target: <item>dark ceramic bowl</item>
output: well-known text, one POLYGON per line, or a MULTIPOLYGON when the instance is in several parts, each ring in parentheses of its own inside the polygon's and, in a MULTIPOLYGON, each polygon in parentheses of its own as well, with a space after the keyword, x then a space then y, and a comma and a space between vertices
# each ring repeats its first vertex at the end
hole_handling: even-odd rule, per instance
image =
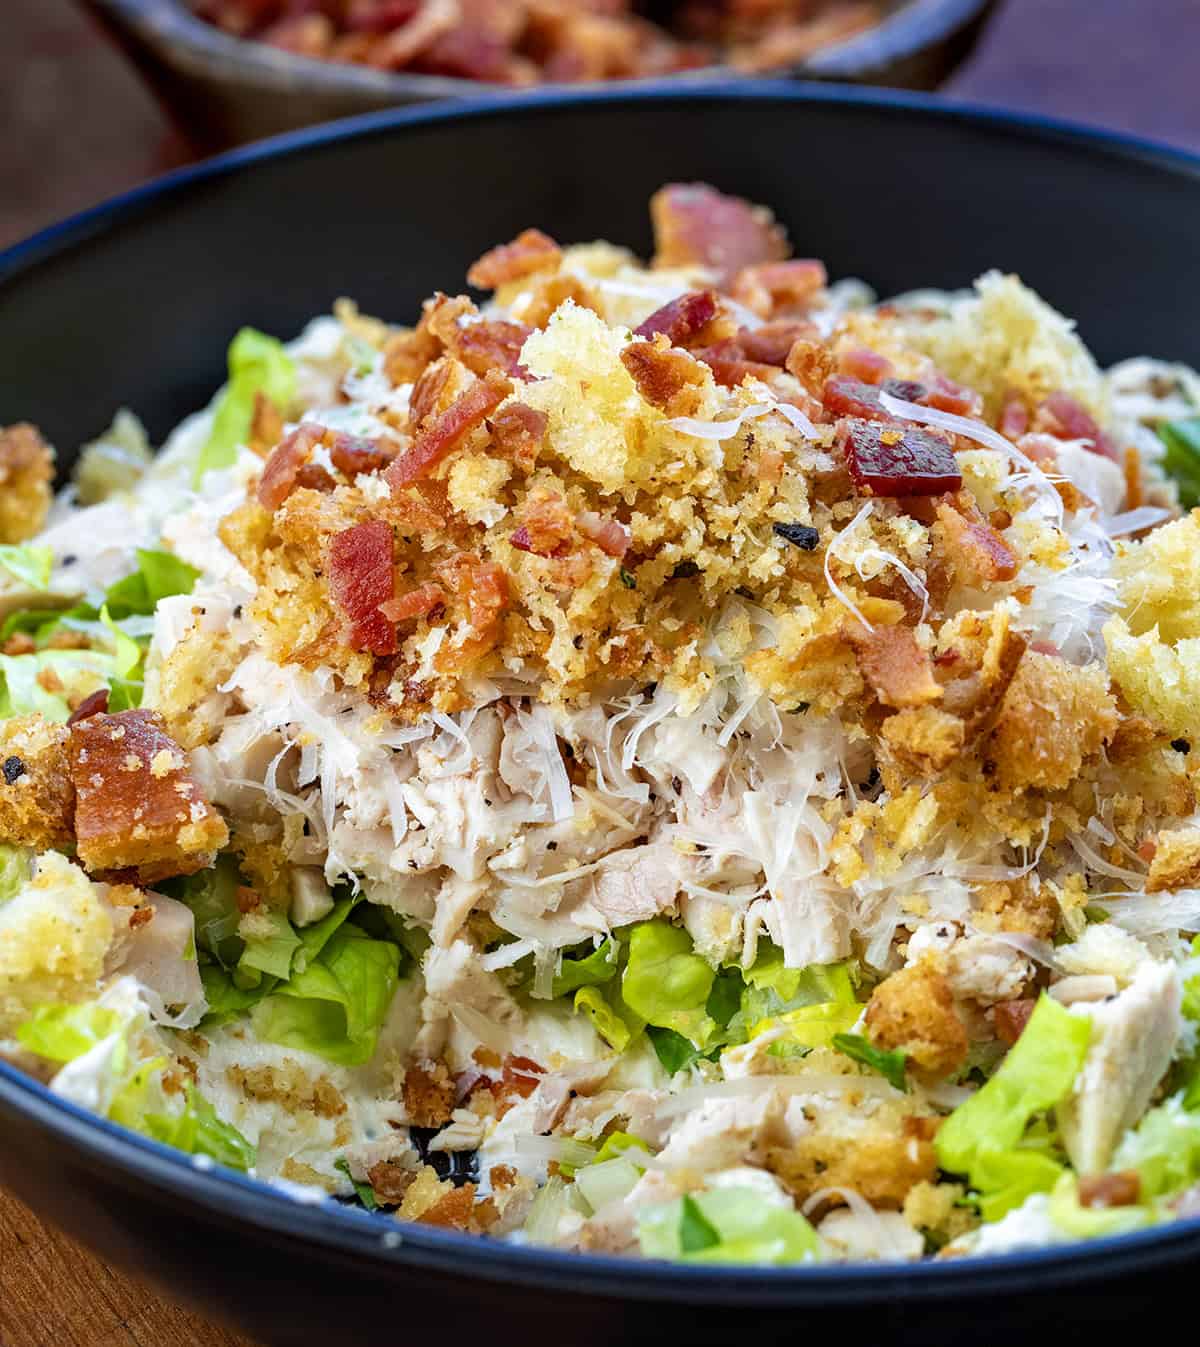
MULTIPOLYGON (((194 17, 183 0, 84 0, 129 52, 196 148, 209 151, 348 115, 451 97, 474 97, 500 89, 479 82, 419 74, 379 71, 356 65, 313 60, 227 34, 194 17)), ((777 75, 924 89, 936 88, 968 54, 995 0, 892 0, 887 18, 874 29, 820 51, 801 66, 777 75)), ((730 79, 729 68, 711 67, 652 82, 704 87, 730 79)), ((623 91, 644 88, 652 81, 632 81, 608 86, 623 91)))
MULTIPOLYGON (((949 107, 913 95, 859 94, 771 85, 718 91, 548 97, 393 112, 291 137, 191 169, 54 228, 0 258, 0 421, 39 421, 70 463, 72 446, 101 429, 122 403, 143 412, 155 437, 207 398, 222 377, 225 343, 242 322, 287 335, 341 294, 355 295, 366 311, 404 319, 433 288, 456 289, 468 263, 489 245, 535 223, 563 239, 603 237, 648 250, 647 197, 665 180, 702 178, 775 207, 802 253, 825 257, 834 276, 861 275, 884 293, 921 285, 960 286, 991 265, 1016 270, 1072 316, 1102 362, 1141 352, 1200 363, 1195 241, 1200 235, 1200 159, 1137 142, 949 107)), ((0 1182, 115 1264, 276 1347, 325 1347, 410 1340, 585 1347, 595 1344, 823 1341, 917 1344, 1111 1340, 1110 1331, 1168 1297, 1188 1297, 1200 1268, 1200 1221, 1070 1248, 916 1266, 817 1267, 791 1270, 682 1267, 519 1248, 397 1222, 333 1204, 303 1205, 249 1179, 210 1169, 85 1114, 0 1063, 0 1182)))

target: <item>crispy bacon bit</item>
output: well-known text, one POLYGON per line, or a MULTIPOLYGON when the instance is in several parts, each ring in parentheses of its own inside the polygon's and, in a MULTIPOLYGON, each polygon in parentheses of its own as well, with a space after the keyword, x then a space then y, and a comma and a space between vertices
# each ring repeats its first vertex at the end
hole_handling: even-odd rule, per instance
POLYGON ((936 507, 937 516, 944 530, 947 543, 956 567, 969 582, 977 585, 1014 579, 1018 568, 1017 559, 999 534, 983 519, 973 500, 968 499, 967 505, 939 500, 936 507))
POLYGON ((503 1062, 502 1082, 512 1091, 524 1098, 529 1097, 540 1084, 539 1077, 544 1074, 544 1068, 531 1059, 517 1055, 508 1055, 503 1062))
POLYGON ((71 726, 68 747, 71 777, 76 791, 75 828, 78 857, 89 871, 135 869, 140 883, 150 883, 173 875, 190 874, 211 864, 216 852, 228 842, 228 831, 219 814, 210 805, 188 767, 187 758, 153 711, 138 709, 115 714, 97 713, 71 726))
POLYGON ((741 268, 734 280, 730 294, 736 299, 764 319, 781 314, 792 315, 806 311, 813 300, 825 287, 828 279, 824 264, 817 259, 794 259, 787 261, 762 263, 741 268))
POLYGON ((868 348, 853 348, 841 353, 838 358, 838 368, 839 372, 853 379, 869 385, 878 385, 891 374, 892 364, 888 359, 868 348))
POLYGON ((912 631, 905 626, 877 626, 871 631, 856 622, 847 625, 845 635, 857 655, 860 671, 883 705, 898 708, 923 706, 940 700, 944 691, 934 678, 932 661, 928 653, 919 646, 912 631))
POLYGON ((998 1039, 1010 1046, 1016 1043, 1032 1015, 1036 1002, 1033 998, 1027 998, 998 1003, 994 1008, 994 1025, 998 1039))
POLYGON ((312 423, 303 423, 277 446, 266 461, 257 489, 258 502, 266 509, 274 513, 295 488, 299 473, 314 448, 321 440, 324 433, 323 428, 312 423))
POLYGON ((999 432, 1015 442, 1029 430, 1030 420, 1029 409, 1023 398, 1013 393, 1005 400, 998 423, 999 432))
POLYGON ((337 485, 335 478, 320 464, 309 463, 301 466, 297 472, 292 489, 309 489, 324 493, 331 492, 337 485))
POLYGON ((329 546, 329 582, 332 598, 348 620, 347 643, 352 649, 383 655, 394 653, 397 648, 395 627, 380 611, 380 605, 392 599, 394 576, 392 528, 385 520, 376 519, 365 521, 335 535, 329 546))
POLYGON ((526 229, 510 243, 498 246, 483 254, 467 271, 467 282, 477 289, 493 290, 508 282, 519 279, 539 270, 557 266, 562 256, 560 247, 553 239, 537 229, 526 229))
POLYGON ((821 398, 825 384, 832 374, 833 356, 827 347, 818 340, 801 339, 796 341, 788 352, 785 364, 786 369, 796 377, 810 395, 821 398))
POLYGON ((705 381, 702 365, 691 355, 672 347, 663 334, 650 341, 640 340, 631 343, 621 351, 621 361, 646 402, 670 414, 685 414, 695 407, 694 391, 705 381))
POLYGON ((742 268, 758 263, 783 261, 789 252, 785 233, 775 222, 771 212, 742 199, 721 194, 707 184, 669 184, 654 194, 649 205, 655 237, 655 267, 669 267, 698 264, 715 269, 722 282, 729 282, 742 268))
POLYGON ((404 486, 426 475, 457 447, 470 431, 483 422, 512 391, 511 381, 497 371, 491 370, 481 379, 477 379, 444 412, 432 417, 418 429, 412 446, 393 461, 385 476, 392 487, 404 486))
POLYGON ((403 1103, 411 1122, 418 1127, 439 1127, 449 1121, 455 1105, 455 1085, 447 1065, 442 1061, 430 1061, 409 1066, 405 1072, 402 1090, 403 1103))
POLYGON ((977 417, 982 409, 982 399, 976 392, 957 383, 939 372, 934 372, 932 384, 921 401, 923 405, 957 415, 977 417))
POLYGON ((1107 1208, 1137 1205, 1140 1201, 1140 1176, 1136 1171, 1128 1170, 1110 1173, 1087 1175, 1080 1178, 1078 1192, 1080 1206, 1090 1208, 1107 1208))
POLYGON ((331 460, 336 468, 352 480, 360 475, 374 472, 386 466, 394 456, 382 440, 353 436, 340 432, 325 436, 331 460))
POLYGON ((737 331, 737 344, 748 359, 765 364, 783 368, 796 344, 809 345, 819 335, 815 325, 803 320, 780 320, 766 323, 755 329, 743 327, 737 331))
POLYGON ((107 712, 109 697, 109 688, 101 688, 83 699, 71 714, 66 723, 70 726, 88 718, 93 715, 107 712))
POLYGON ((1094 418, 1085 410, 1075 398, 1063 391, 1057 391, 1049 395, 1038 408, 1038 426, 1061 439, 1084 439, 1090 441, 1089 448, 1094 452, 1115 462, 1120 462, 1120 452, 1110 436, 1101 430, 1094 418))
POLYGON ((946 441, 928 432, 909 427, 883 426, 870 421, 850 420, 841 423, 839 433, 849 473, 860 491, 879 496, 899 496, 938 495, 959 490, 963 482, 953 451, 946 441))
POLYGON ((747 378, 770 380, 778 371, 772 366, 748 359, 737 340, 725 340, 714 345, 693 350, 690 354, 710 367, 716 382, 726 387, 737 387, 747 378))
POLYGON ((634 336, 649 339, 660 333, 664 334, 672 345, 684 345, 717 316, 718 302, 714 292, 707 290, 687 293, 659 308, 634 330, 634 336))
POLYGON ((488 421, 493 438, 493 446, 497 454, 512 460, 527 471, 533 466, 544 442, 549 420, 545 413, 518 401, 513 401, 500 408, 488 421))
POLYGON ((508 576, 503 568, 494 563, 486 563, 472 553, 460 553, 437 566, 439 577, 447 590, 466 603, 471 638, 464 642, 442 648, 435 659, 435 666, 442 672, 453 672, 470 664, 492 649, 500 638, 502 630, 501 617, 509 602, 508 576))
POLYGON ((608 555, 618 560, 624 557, 630 545, 631 534, 627 526, 614 519, 608 518, 591 511, 584 511, 579 514, 577 521, 580 532, 608 555))
POLYGON ((439 405, 453 372, 453 362, 444 358, 440 358, 427 365, 417 378, 409 398, 408 413, 410 427, 418 430, 439 405))
POLYGON ((503 320, 483 319, 455 328, 452 339, 446 343, 455 356, 474 373, 483 377, 491 369, 497 369, 515 378, 525 379, 530 376, 520 362, 520 354, 525 341, 533 329, 521 323, 503 320))
POLYGON ((389 599, 380 605, 379 611, 390 622, 397 623, 431 614, 444 607, 446 602, 446 595, 440 586, 432 582, 428 582, 395 598, 389 599))
POLYGON ((842 416, 851 416, 863 419, 891 422, 895 419, 881 407, 880 388, 841 375, 828 378, 820 395, 826 412, 831 419, 842 416))

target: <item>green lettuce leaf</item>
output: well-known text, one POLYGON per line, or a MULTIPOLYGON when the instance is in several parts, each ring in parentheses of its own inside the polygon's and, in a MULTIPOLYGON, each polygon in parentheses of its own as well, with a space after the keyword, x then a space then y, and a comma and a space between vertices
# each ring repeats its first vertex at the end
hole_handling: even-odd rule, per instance
POLYGON ((285 980, 289 977, 295 952, 303 946, 301 940, 285 914, 273 910, 254 914, 255 928, 270 927, 268 931, 247 938, 237 966, 244 983, 255 984, 258 979, 244 976, 251 972, 285 980))
POLYGON ((13 898, 21 889, 30 877, 33 853, 31 849, 13 844, 0 844, 0 905, 13 898))
POLYGON ((1200 416, 1160 424, 1156 431, 1166 447, 1163 462, 1163 469, 1178 485, 1180 503, 1188 509, 1200 504, 1200 416))
POLYGON ((1066 1171, 1064 1166, 1038 1150, 1018 1148, 1006 1151, 983 1150, 976 1159, 971 1172, 972 1183, 978 1191, 977 1205, 984 1222, 992 1222, 1021 1205, 1034 1193, 1052 1191, 1066 1171))
POLYGON ((65 1064, 81 1056, 120 1027, 121 1017, 116 1011, 93 1003, 75 1004, 45 1004, 37 1007, 29 1018, 16 1031, 17 1041, 28 1050, 49 1060, 65 1064))
POLYGON ((1188 1110, 1184 1093, 1178 1093, 1147 1112, 1135 1128, 1127 1132, 1118 1146, 1111 1163, 1112 1170, 1136 1170, 1140 1178, 1142 1198, 1168 1196, 1200 1180, 1200 1114, 1188 1110))
POLYGON ((560 968, 553 981, 551 996, 556 998, 575 991, 581 987, 602 985, 611 981, 619 971, 619 944, 610 936, 584 957, 563 957, 560 968))
POLYGON ((692 942, 688 933, 664 920, 652 920, 629 928, 629 954, 621 985, 622 995, 626 1005, 647 1024, 672 1030, 702 1049, 709 1044, 718 1026, 705 1010, 716 974, 709 964, 692 950, 692 942))
POLYGON ((832 1046, 846 1056, 871 1068, 888 1080, 896 1089, 907 1093, 906 1065, 907 1055, 903 1050, 884 1050, 876 1047, 864 1036, 840 1031, 832 1037, 832 1046))
POLYGON ((0 719, 35 714, 57 723, 65 723, 71 713, 64 693, 47 690, 38 677, 51 671, 66 689, 81 690, 81 684, 91 692, 116 678, 116 661, 113 655, 97 650, 46 649, 25 655, 0 655, 0 719))
POLYGON ((573 1004, 576 1011, 587 1015, 597 1032, 605 1042, 617 1052, 623 1052, 644 1027, 643 1022, 626 1007, 613 1005, 605 996, 600 986, 590 985, 581 987, 575 994, 573 1004))
POLYGON ((28 587, 37 590, 44 590, 48 588, 54 561, 53 549, 46 546, 27 544, 2 544, 0 548, 0 565, 28 587))
POLYGON ((599 1164, 615 1158, 623 1157, 643 1168, 638 1159, 638 1152, 651 1154, 651 1147, 641 1138, 633 1134, 618 1130, 608 1134, 592 1163, 599 1164))
POLYGON ((295 365, 279 341, 248 326, 237 333, 228 350, 228 382, 217 403, 212 430, 196 464, 194 481, 197 486, 207 471, 230 466, 236 459, 238 446, 245 443, 250 430, 256 394, 262 391, 286 415, 297 391, 295 365))
POLYGON ((1129 1232, 1154 1224, 1157 1218, 1153 1209, 1140 1205, 1105 1207, 1084 1207, 1079 1203, 1077 1178, 1072 1174, 1063 1173, 1054 1187, 1048 1211, 1051 1222, 1065 1233, 1077 1239, 1100 1238, 1129 1232))
POLYGON ((257 1005, 252 1013, 255 1030, 264 1041, 311 1052, 342 1065, 360 1065, 370 1060, 397 984, 400 950, 393 942, 373 939, 353 926, 345 926, 334 933, 317 957, 257 1005))
POLYGON ((198 570, 169 552, 138 548, 136 552, 139 568, 109 587, 105 595, 106 606, 115 619, 123 619, 130 616, 151 616, 160 600, 179 594, 190 594, 200 574, 198 570))
POLYGON ((219 1163, 244 1172, 252 1169, 256 1160, 256 1150, 234 1126, 221 1120, 210 1102, 193 1087, 188 1087, 184 1111, 176 1116, 164 1114, 146 1114, 142 1130, 154 1138, 189 1154, 206 1156, 219 1163))
POLYGON ((193 912, 198 949, 215 961, 220 968, 231 971, 238 964, 245 943, 237 932, 241 915, 237 905, 237 892, 241 879, 235 857, 226 852, 217 858, 214 866, 187 877, 161 884, 163 891, 185 903, 193 912))
POLYGON ((764 1200, 762 1194, 750 1189, 728 1188, 689 1195, 673 1202, 645 1209, 639 1216, 638 1237, 642 1253, 649 1257, 687 1262, 756 1264, 776 1266, 815 1261, 820 1247, 815 1230, 799 1212, 764 1200))
POLYGON ((345 1175, 352 1185, 359 1202, 367 1211, 375 1211, 380 1207, 373 1188, 369 1183, 363 1183, 355 1180, 350 1170, 349 1163, 345 1157, 341 1157, 335 1162, 334 1167, 345 1175))

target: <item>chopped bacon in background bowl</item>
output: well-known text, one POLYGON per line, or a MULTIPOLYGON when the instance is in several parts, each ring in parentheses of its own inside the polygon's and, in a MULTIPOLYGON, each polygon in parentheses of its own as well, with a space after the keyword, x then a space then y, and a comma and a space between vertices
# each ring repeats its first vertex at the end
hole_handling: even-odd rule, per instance
POLYGON ((746 71, 762 71, 797 64, 821 49, 878 25, 887 7, 879 0, 682 0, 678 3, 639 5, 632 0, 191 0, 195 14, 227 32, 303 56, 370 67, 519 86, 548 82, 578 83, 665 75, 715 64, 729 64, 746 71))

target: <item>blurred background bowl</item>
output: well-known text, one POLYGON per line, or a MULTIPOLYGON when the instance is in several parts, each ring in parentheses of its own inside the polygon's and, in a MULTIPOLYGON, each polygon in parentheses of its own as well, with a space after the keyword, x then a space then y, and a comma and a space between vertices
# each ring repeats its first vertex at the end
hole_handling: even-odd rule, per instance
MULTIPOLYGON (((416 73, 393 73, 353 64, 317 60, 226 33, 193 15, 183 0, 83 0, 132 57, 197 153, 206 153, 287 130, 386 107, 500 91, 499 85, 416 73)), ((798 66, 771 74, 927 90, 935 88, 969 55, 996 0, 899 0, 879 25, 820 51, 798 66)), ((638 89, 661 83, 699 85, 727 82, 733 73, 727 66, 711 66, 661 78, 610 82, 605 87, 638 89)))

